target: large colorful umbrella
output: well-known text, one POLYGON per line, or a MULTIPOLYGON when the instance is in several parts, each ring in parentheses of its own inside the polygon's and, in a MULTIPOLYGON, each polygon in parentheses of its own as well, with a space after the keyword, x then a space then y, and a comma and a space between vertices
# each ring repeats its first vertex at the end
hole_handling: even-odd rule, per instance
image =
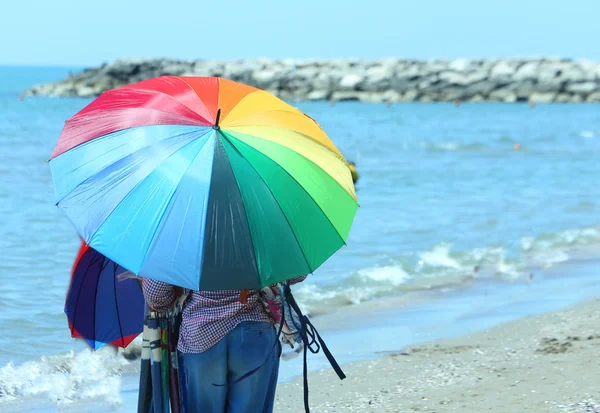
POLYGON ((67 121, 50 160, 58 206, 90 246, 131 271, 142 276, 197 290, 256 289, 312 272, 345 243, 357 208, 356 195, 347 162, 317 123, 305 114, 265 91, 220 78, 183 77, 164 76, 106 92, 67 121))
POLYGON ((83 243, 73 265, 72 274, 65 303, 65 312, 67 316, 72 336, 85 339, 94 350, 108 344, 125 347, 142 332, 144 320, 144 300, 140 286, 137 280, 133 278, 120 279, 119 275, 124 274, 126 270, 100 253, 83 243))

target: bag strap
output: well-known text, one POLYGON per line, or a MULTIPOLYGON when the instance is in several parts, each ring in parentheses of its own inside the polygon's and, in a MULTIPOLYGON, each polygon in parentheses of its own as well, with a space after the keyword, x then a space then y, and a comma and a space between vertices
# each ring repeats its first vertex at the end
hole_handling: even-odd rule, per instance
POLYGON ((299 318, 300 326, 296 325, 295 326, 301 336, 304 343, 303 366, 304 396, 304 404, 306 413, 310 413, 309 400, 308 374, 307 361, 307 350, 310 350, 312 354, 317 354, 322 347, 325 356, 340 379, 343 380, 346 376, 333 356, 325 343, 314 326, 310 321, 307 316, 302 313, 296 301, 291 292, 289 283, 284 283, 284 291, 285 299, 290 306, 299 318))

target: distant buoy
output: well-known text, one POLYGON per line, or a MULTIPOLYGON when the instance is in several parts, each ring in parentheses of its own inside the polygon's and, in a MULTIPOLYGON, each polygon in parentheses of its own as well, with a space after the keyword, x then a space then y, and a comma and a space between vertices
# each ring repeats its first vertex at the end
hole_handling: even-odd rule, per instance
POLYGON ((513 147, 514 147, 515 150, 517 150, 521 149, 521 144, 519 143, 515 143, 513 147))

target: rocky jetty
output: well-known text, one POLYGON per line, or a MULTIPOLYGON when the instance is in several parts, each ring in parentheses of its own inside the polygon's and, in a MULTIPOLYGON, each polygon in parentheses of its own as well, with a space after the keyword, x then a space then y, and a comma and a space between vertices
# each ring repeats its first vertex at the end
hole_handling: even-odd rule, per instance
POLYGON ((431 101, 443 101, 558 102, 600 102, 600 62, 578 60, 543 58, 515 59, 442 59, 425 61, 392 58, 379 60, 295 60, 247 59, 232 61, 215 61, 203 60, 185 61, 162 59, 123 59, 95 68, 89 68, 66 79, 55 83, 37 85, 24 93, 28 95, 46 95, 84 97, 96 96, 107 90, 161 75, 218 76, 246 83, 267 90, 284 99, 297 100, 354 100, 366 102, 431 101))

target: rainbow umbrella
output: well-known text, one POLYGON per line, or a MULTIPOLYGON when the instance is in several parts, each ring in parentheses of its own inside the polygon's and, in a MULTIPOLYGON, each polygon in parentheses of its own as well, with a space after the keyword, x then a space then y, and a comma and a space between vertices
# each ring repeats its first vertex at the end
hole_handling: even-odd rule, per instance
POLYGON ((50 161, 58 206, 90 246, 138 275, 196 290, 256 289, 312 272, 345 243, 358 206, 348 163, 317 123, 305 114, 265 91, 221 78, 164 76, 106 92, 66 122, 50 161))

